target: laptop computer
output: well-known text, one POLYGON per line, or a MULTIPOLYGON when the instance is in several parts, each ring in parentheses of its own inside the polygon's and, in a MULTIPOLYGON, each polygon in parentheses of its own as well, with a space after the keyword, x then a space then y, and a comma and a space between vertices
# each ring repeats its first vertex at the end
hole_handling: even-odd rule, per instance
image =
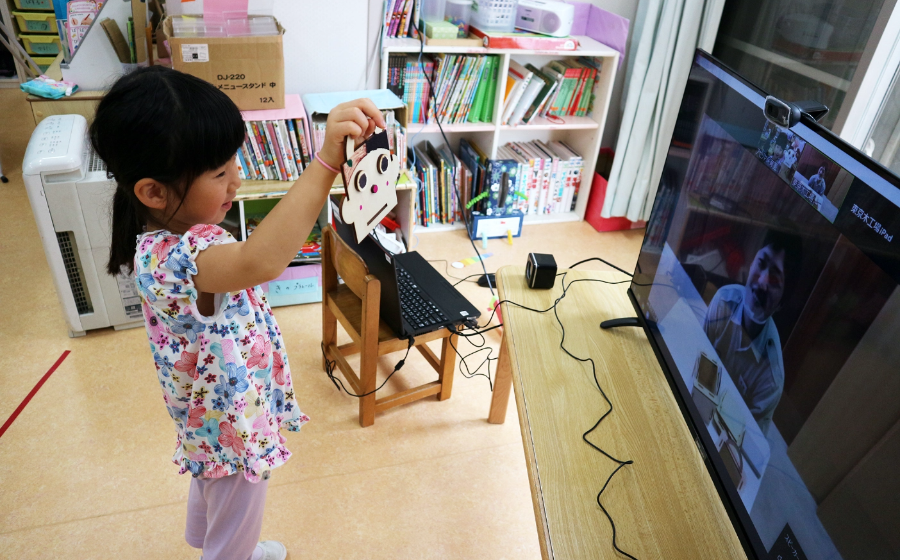
POLYGON ((481 313, 453 286, 419 254, 415 251, 394 255, 384 249, 370 233, 358 244, 353 228, 341 221, 339 212, 332 206, 334 230, 365 262, 369 270, 381 283, 380 311, 382 320, 402 338, 419 335, 446 327, 477 320, 481 313))

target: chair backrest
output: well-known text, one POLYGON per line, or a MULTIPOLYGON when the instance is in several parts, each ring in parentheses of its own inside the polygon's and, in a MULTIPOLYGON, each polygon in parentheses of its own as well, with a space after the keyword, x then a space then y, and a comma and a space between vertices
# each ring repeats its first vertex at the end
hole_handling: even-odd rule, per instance
POLYGON ((323 230, 323 286, 327 291, 337 286, 337 274, 358 298, 364 301, 367 291, 367 283, 377 279, 370 274, 364 260, 328 225, 323 230), (332 272, 336 273, 332 278, 332 272))

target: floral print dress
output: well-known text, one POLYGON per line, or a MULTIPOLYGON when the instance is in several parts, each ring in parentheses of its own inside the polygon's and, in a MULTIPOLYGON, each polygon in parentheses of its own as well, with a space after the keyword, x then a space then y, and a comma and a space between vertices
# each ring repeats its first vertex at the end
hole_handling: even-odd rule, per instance
POLYGON ((271 469, 281 465, 291 457, 279 428, 297 431, 310 419, 300 411, 295 400, 288 361, 280 331, 259 286, 232 293, 217 294, 214 315, 205 318, 196 306, 198 293, 193 283, 196 256, 210 245, 235 242, 234 238, 218 225, 197 225, 181 236, 162 230, 144 233, 138 237, 134 268, 150 345, 165 403, 177 431, 177 444, 173 462, 180 466, 180 474, 189 472, 196 477, 213 479, 241 472, 251 482, 268 479, 271 469))

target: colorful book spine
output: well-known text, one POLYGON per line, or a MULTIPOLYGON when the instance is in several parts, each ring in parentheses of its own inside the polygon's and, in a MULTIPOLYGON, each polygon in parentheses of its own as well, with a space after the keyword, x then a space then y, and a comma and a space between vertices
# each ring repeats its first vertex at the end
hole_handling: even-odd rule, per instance
POLYGON ((276 143, 276 148, 281 156, 287 180, 295 180, 296 176, 292 164, 292 155, 284 141, 284 135, 282 129, 282 125, 281 121, 272 121, 272 125, 274 133, 274 139, 276 143))
POLYGON ((256 168, 253 164, 253 161, 247 148, 247 141, 242 145, 239 151, 239 155, 242 165, 247 173, 245 178, 256 180, 258 179, 256 168))
POLYGON ((415 39, 419 39, 420 35, 419 27, 419 23, 421 10, 421 0, 414 0, 413 7, 412 20, 411 31, 410 36, 415 39))
POLYGON ((488 67, 489 57, 479 57, 478 64, 474 77, 469 89, 469 94, 466 99, 463 109, 459 117, 458 122, 466 122, 473 107, 477 90, 480 85, 488 80, 485 79, 487 65, 488 67))
POLYGON ((280 155, 275 148, 276 144, 273 139, 274 135, 274 132, 269 121, 262 121, 262 129, 267 146, 272 154, 273 163, 278 180, 287 181, 280 155))
POLYGON ((500 60, 499 56, 491 56, 491 63, 492 66, 489 84, 482 110, 482 115, 480 119, 483 122, 493 122, 495 106, 500 67, 500 60))
POLYGON ((258 144, 255 132, 251 123, 245 121, 245 126, 247 133, 247 139, 250 144, 256 164, 262 179, 265 180, 269 179, 268 173, 266 169, 264 157, 258 144))
POLYGON ((307 142, 305 128, 305 121, 302 119, 294 119, 294 125, 296 129, 302 157, 303 159, 304 168, 310 166, 312 155, 307 142))
POLYGON ((247 167, 241 150, 238 150, 237 155, 238 166, 239 178, 243 180, 250 178, 249 171, 247 167))
POLYGON ((258 146, 263 159, 263 164, 267 170, 268 178, 274 180, 275 178, 273 171, 273 162, 262 132, 262 128, 259 122, 253 121, 251 125, 255 136, 255 140, 258 146))
POLYGON ((275 122, 277 123, 277 130, 284 154, 290 166, 290 170, 291 180, 297 180, 299 177, 299 171, 297 167, 288 129, 286 120, 280 120, 275 122))
POLYGON ((299 175, 303 170, 304 166, 299 146, 297 132, 294 124, 291 119, 287 119, 285 122, 287 126, 289 140, 294 158, 295 165, 299 175))
POLYGON ((256 135, 256 140, 262 154, 268 177, 271 180, 278 180, 277 174, 274 169, 272 155, 269 149, 268 143, 265 138, 262 127, 260 122, 253 122, 252 125, 256 135))

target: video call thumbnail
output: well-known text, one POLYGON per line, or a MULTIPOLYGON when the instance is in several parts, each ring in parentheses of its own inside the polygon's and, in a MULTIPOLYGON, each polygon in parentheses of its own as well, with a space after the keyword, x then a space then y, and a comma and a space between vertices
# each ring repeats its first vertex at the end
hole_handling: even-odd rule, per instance
POLYGON ((811 205, 833 224, 839 209, 853 179, 852 176, 792 131, 767 121, 761 133, 757 147, 756 156, 811 205))

